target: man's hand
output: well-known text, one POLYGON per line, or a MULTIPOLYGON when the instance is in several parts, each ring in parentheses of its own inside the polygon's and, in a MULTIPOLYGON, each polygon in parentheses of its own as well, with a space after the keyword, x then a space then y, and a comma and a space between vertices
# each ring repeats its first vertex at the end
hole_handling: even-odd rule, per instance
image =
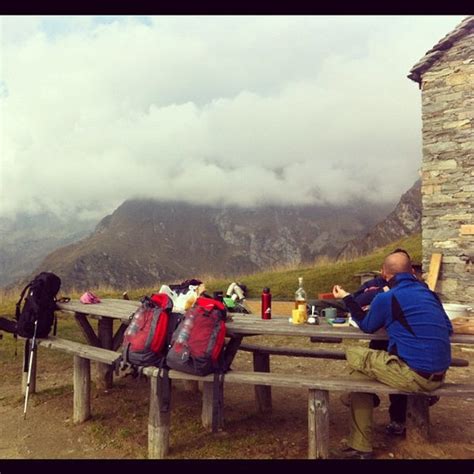
POLYGON ((332 291, 335 298, 343 298, 348 295, 350 294, 344 290, 341 286, 337 285, 335 285, 332 291))

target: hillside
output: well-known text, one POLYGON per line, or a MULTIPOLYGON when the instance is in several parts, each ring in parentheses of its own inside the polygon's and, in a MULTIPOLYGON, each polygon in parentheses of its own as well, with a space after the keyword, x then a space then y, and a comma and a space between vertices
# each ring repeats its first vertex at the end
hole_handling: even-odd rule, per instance
POLYGON ((117 288, 138 288, 151 285, 158 281, 182 280, 198 274, 231 276, 256 272, 279 265, 309 265, 322 256, 334 258, 348 241, 360 235, 387 214, 388 206, 359 203, 355 206, 338 207, 328 206, 289 206, 285 207, 263 206, 253 208, 215 207, 179 202, 166 202, 151 200, 128 200, 100 222, 90 237, 56 250, 46 257, 35 271, 52 271, 61 277, 65 288, 90 288, 105 284, 117 288))
MULTIPOLYGON (((219 290, 226 290, 231 281, 238 280, 247 285, 249 292, 249 298, 260 298, 262 289, 266 286, 270 287, 274 299, 286 300, 291 301, 297 286, 298 277, 302 276, 304 280, 304 285, 309 298, 316 298, 319 293, 331 291, 333 284, 341 284, 347 291, 354 291, 359 285, 359 278, 354 276, 357 272, 371 270, 379 270, 384 257, 388 253, 398 247, 406 249, 414 261, 421 261, 421 233, 397 241, 378 249, 368 255, 351 260, 279 269, 240 276, 230 274, 228 278, 217 278, 198 274, 187 276, 200 278, 205 282, 208 293, 219 290)), ((157 292, 161 284, 178 283, 180 279, 172 280, 160 280, 152 285, 136 288, 125 286, 118 290, 106 285, 99 285, 87 288, 102 297, 116 297, 121 298, 123 291, 127 290, 131 299, 138 299, 145 295, 157 292)), ((17 287, 6 292, 0 293, 0 314, 14 315, 14 304, 18 298, 20 288, 17 287)), ((59 296, 79 297, 86 288, 78 288, 72 291, 67 289, 63 284, 59 296)))
MULTIPOLYGON (((331 291, 334 284, 339 284, 349 291, 354 291, 360 284, 360 278, 353 275, 362 271, 376 271, 380 269, 382 261, 387 254, 396 248, 404 248, 409 254, 414 262, 421 261, 422 250, 421 245, 421 234, 417 234, 398 240, 376 250, 367 255, 350 260, 342 260, 332 263, 317 264, 313 266, 304 266, 269 272, 263 272, 241 277, 239 281, 248 286, 250 298, 259 298, 264 287, 270 287, 274 299, 292 300, 298 285, 298 277, 302 276, 304 280, 304 287, 307 292, 308 298, 316 298, 319 293, 331 291)), ((224 279, 206 280, 206 286, 210 291, 225 290, 230 282, 224 279)))
POLYGON ((419 178, 407 192, 403 194, 399 202, 393 211, 361 238, 360 237, 347 243, 338 256, 341 259, 345 259, 352 258, 369 253, 373 249, 386 245, 395 240, 421 231, 421 212, 422 208, 421 199, 421 181, 419 178))

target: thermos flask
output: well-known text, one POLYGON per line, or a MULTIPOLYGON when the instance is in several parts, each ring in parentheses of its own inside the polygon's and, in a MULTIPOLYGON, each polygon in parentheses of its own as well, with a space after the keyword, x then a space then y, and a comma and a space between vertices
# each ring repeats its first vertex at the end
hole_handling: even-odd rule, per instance
POLYGON ((262 319, 271 319, 271 296, 270 289, 268 288, 264 288, 261 297, 261 315, 262 319))

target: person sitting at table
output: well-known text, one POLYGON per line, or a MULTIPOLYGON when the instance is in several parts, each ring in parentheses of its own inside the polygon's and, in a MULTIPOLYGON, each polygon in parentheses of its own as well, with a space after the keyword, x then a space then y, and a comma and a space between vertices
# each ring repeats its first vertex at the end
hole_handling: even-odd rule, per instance
MULTIPOLYGON (((385 428, 388 435, 401 436, 405 434, 405 430, 407 402, 407 395, 391 394, 389 396, 390 401, 389 412, 390 421, 385 428)), ((364 311, 367 312, 373 299, 381 292, 388 291, 389 287, 382 268, 381 275, 366 282, 357 289, 352 295, 355 302, 359 304, 364 311)), ((369 349, 384 350, 388 350, 388 341, 384 340, 371 340, 369 344, 369 349)), ((397 248, 391 252, 391 254, 402 253, 406 255, 411 263, 411 258, 407 251, 401 248, 397 248)), ((380 404, 380 400, 378 396, 374 394, 374 408, 380 404)), ((430 397, 430 406, 438 401, 439 397, 430 397)), ((413 266, 411 272, 415 274, 413 266)))
MULTIPOLYGON (((386 329, 388 336, 388 351, 356 346, 346 348, 346 358, 353 374, 359 377, 363 374, 400 390, 412 392, 429 392, 439 387, 443 382, 451 361, 451 350, 449 337, 453 330, 450 320, 446 314, 438 297, 413 275, 410 259, 405 253, 398 252, 387 255, 383 264, 383 274, 388 283, 389 290, 375 295, 367 315, 350 294, 338 285, 334 286, 333 293, 336 298, 342 298, 362 331, 372 333, 382 328, 386 329)), ((345 456, 349 458, 367 459, 372 457, 372 427, 373 393, 350 393, 351 427, 345 456)))

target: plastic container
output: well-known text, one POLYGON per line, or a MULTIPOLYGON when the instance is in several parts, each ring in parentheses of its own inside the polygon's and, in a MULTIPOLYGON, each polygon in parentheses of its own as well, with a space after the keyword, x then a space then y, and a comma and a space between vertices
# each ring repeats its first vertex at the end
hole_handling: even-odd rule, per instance
POLYGON ((447 303, 442 305, 450 320, 460 317, 474 317, 473 309, 471 306, 459 304, 453 304, 447 303))

